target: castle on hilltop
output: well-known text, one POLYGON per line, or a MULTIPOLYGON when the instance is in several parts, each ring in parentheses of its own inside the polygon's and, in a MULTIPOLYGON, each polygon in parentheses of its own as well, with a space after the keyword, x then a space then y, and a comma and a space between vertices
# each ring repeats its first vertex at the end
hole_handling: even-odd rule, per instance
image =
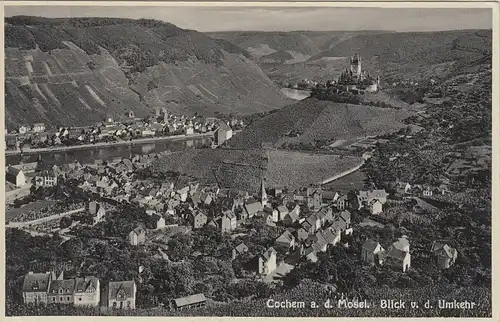
POLYGON ((375 78, 371 77, 369 74, 362 70, 361 62, 361 58, 356 52, 350 59, 350 69, 347 69, 340 75, 336 84, 346 88, 345 89, 349 92, 377 92, 379 88, 380 80, 378 76, 375 78))

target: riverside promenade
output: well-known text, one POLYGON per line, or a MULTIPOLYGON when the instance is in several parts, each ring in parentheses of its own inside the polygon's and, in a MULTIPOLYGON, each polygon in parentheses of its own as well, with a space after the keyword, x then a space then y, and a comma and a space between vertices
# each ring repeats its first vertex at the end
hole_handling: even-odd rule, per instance
POLYGON ((212 137, 215 133, 212 131, 204 133, 199 133, 188 135, 180 135, 170 136, 156 137, 136 139, 130 141, 102 142, 97 143, 93 144, 86 144, 70 146, 52 147, 45 148, 31 149, 22 151, 16 151, 10 150, 5 151, 5 156, 36 154, 40 153, 53 152, 60 152, 76 150, 83 150, 96 148, 100 148, 109 146, 132 145, 136 145, 155 142, 185 140, 201 138, 208 137, 212 137))

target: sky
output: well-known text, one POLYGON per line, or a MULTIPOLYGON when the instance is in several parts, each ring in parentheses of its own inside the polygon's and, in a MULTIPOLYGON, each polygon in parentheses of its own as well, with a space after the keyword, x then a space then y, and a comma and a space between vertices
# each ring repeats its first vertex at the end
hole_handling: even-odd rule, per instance
POLYGON ((284 7, 206 7, 180 6, 170 7, 134 6, 130 7, 74 6, 5 6, 5 16, 22 15, 29 15, 49 17, 116 17, 140 19, 141 18, 161 20, 172 23, 182 28, 197 30, 202 32, 223 31, 262 31, 327 30, 331 31, 354 30, 422 31, 430 31, 464 29, 492 29, 492 9, 474 8, 423 9, 417 8, 350 8, 340 7, 332 8, 304 7, 300 8, 284 7))

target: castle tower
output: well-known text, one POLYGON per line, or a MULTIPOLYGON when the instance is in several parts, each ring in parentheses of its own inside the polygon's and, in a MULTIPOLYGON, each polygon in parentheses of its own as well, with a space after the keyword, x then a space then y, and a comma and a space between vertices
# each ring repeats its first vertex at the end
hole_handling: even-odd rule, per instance
POLYGON ((261 182, 261 186, 259 194, 260 196, 260 200, 263 207, 267 205, 268 199, 267 194, 265 188, 265 177, 261 182))
POLYGON ((350 65, 350 71, 352 72, 353 76, 358 78, 362 75, 361 60, 361 59, 356 52, 352 58, 351 56, 350 65))

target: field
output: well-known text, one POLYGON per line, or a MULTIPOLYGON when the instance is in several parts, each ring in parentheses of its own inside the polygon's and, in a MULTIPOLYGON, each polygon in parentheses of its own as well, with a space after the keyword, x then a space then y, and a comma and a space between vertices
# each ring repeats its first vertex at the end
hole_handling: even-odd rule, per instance
POLYGON ((38 200, 40 201, 33 202, 19 208, 13 208, 6 210, 5 215, 5 219, 6 221, 10 221, 26 213, 35 212, 39 211, 44 208, 55 205, 56 201, 42 200, 38 200))
POLYGON ((284 186, 291 188, 296 188, 319 182, 351 168, 360 162, 360 158, 352 157, 341 157, 334 155, 311 154, 299 152, 293 152, 281 150, 274 150, 266 151, 258 149, 251 150, 207 149, 185 151, 166 156, 152 164, 152 172, 158 174, 174 171, 210 184, 219 182, 222 187, 235 188, 251 191, 257 191, 261 182, 261 178, 266 177, 269 185, 284 186))
POLYGON ((346 193, 351 190, 355 189, 360 190, 364 188, 364 183, 366 176, 362 171, 358 170, 346 176, 332 182, 326 184, 321 187, 326 190, 343 192, 346 193))

